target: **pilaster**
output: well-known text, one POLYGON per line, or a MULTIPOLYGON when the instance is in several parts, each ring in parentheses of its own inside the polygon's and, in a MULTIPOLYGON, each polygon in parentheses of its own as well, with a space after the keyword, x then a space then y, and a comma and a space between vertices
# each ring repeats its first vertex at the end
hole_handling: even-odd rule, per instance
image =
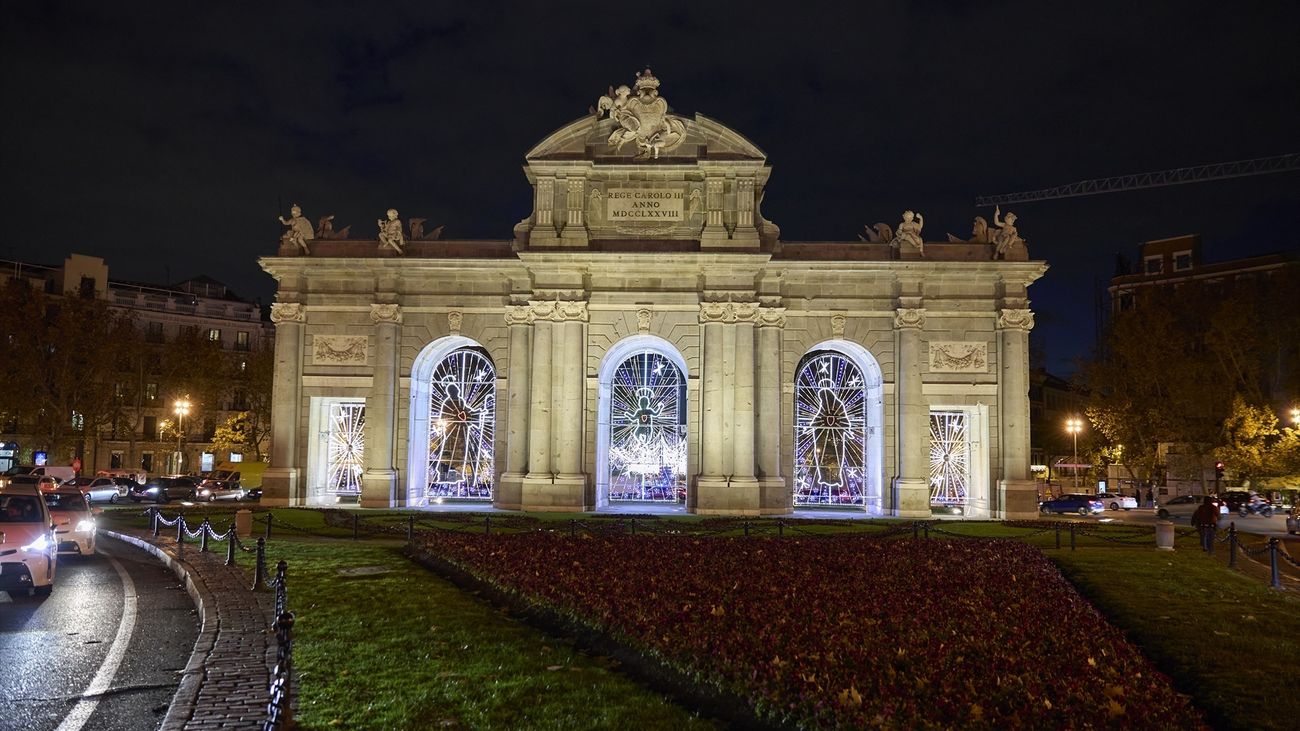
POLYGON ((494 502, 496 507, 507 509, 519 509, 522 505, 523 480, 528 469, 528 436, 530 403, 531 337, 533 329, 530 306, 511 305, 506 308, 505 319, 509 332, 509 363, 507 373, 507 409, 506 464, 498 484, 494 502))
POLYGON ((998 483, 998 513, 1005 520, 1032 519, 1037 516, 1037 488, 1029 473, 1030 441, 1029 437, 1028 364, 1028 335, 1034 324, 1033 312, 1026 308, 1007 308, 1000 310, 997 321, 999 356, 999 396, 1000 400, 999 441, 1002 478, 998 483))
POLYGON ((896 431, 898 475, 894 478, 894 514, 899 517, 929 517, 931 513, 929 505, 928 469, 929 442, 928 411, 922 395, 921 366, 921 333, 927 314, 917 301, 897 309, 894 320, 897 348, 895 383, 895 397, 897 413, 897 427, 896 431))
POLYGON ((758 310, 757 329, 757 344, 758 358, 756 380, 756 407, 755 422, 760 425, 757 436, 757 478, 759 482, 760 512, 782 514, 789 512, 792 507, 791 494, 780 469, 781 420, 780 411, 781 385, 781 356, 782 330, 785 325, 785 309, 778 307, 763 307, 758 310))
POLYGON ((276 328, 272 396, 272 427, 271 460, 263 478, 263 505, 275 507, 301 505, 305 502, 297 460, 297 437, 300 420, 302 354, 304 334, 305 310, 301 303, 278 302, 271 304, 271 319, 276 328))
POLYGON ((365 468, 362 477, 361 507, 387 508, 397 504, 398 474, 394 466, 395 404, 396 397, 398 352, 402 311, 400 305, 389 303, 376 303, 371 305, 370 316, 375 329, 374 369, 371 388, 366 403, 365 444, 363 459, 365 468))

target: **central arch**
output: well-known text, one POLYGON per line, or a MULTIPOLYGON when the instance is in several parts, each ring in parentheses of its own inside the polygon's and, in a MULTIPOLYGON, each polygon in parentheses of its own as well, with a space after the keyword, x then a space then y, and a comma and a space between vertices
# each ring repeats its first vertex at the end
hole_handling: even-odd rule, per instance
POLYGON ((413 507, 425 507, 449 500, 490 501, 494 493, 496 470, 494 454, 496 379, 495 365, 486 350, 476 341, 460 336, 448 336, 430 343, 415 359, 412 369, 406 505, 413 507))
POLYGON ((599 510, 621 502, 652 502, 672 505, 685 502, 688 439, 686 398, 687 370, 685 360, 672 344, 657 336, 642 334, 623 339, 609 349, 602 360, 598 377, 598 404, 596 505, 599 510))

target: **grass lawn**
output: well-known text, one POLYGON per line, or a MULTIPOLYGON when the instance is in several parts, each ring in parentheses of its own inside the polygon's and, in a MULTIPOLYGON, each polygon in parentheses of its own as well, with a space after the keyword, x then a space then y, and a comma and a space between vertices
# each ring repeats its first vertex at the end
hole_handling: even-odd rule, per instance
MULTIPOLYGON (((270 564, 284 557, 290 564, 290 602, 299 619, 295 654, 301 687, 301 719, 307 728, 439 728, 649 728, 676 725, 710 727, 603 664, 514 621, 403 558, 396 542, 306 541, 303 533, 283 526, 269 545, 270 564), (384 565, 393 571, 368 578, 340 578, 337 569, 384 565)), ((1216 559, 1199 552, 1194 536, 1181 534, 1175 552, 1155 552, 1150 529, 1089 524, 1090 535, 1076 536, 1077 551, 1069 550, 1068 531, 1061 531, 1061 550, 1055 550, 1056 533, 997 523, 944 521, 936 527, 950 535, 1019 538, 1044 549, 1064 575, 1205 711, 1217 729, 1294 729, 1300 716, 1300 696, 1289 691, 1300 656, 1300 595, 1268 589, 1265 580, 1226 568, 1222 545, 1216 559)), ((275 509, 275 520, 317 534, 351 538, 351 529, 327 525, 320 510, 275 509)), ((187 520, 196 522, 207 514, 222 531, 239 505, 188 507, 187 520)), ((104 515, 112 524, 148 527, 140 510, 116 509, 104 515)), ((842 531, 832 526, 786 521, 786 535, 842 531)), ((365 522, 405 524, 405 513, 364 511, 365 522)), ((566 531, 569 519, 586 520, 591 516, 542 515, 542 524, 566 531)), ((467 516, 420 513, 419 520, 464 525, 467 516)), ((855 521, 850 530, 883 531, 885 521, 855 521)), ((664 518, 644 522, 647 531, 671 524, 664 518)), ((176 515, 178 506, 167 505, 163 514, 176 515)), ((1137 683, 1124 692, 1141 697, 1137 683)), ((502 529, 508 530, 509 515, 501 515, 502 529)), ((742 526, 721 531, 736 536, 742 526)), ((690 525, 710 525, 694 517, 690 525)))

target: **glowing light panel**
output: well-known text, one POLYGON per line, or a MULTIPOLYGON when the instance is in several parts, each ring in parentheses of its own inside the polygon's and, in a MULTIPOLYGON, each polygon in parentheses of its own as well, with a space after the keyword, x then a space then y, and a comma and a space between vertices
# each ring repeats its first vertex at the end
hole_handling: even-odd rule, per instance
POLYGON ((428 470, 425 495, 413 497, 412 503, 422 507, 439 498, 457 498, 488 501, 492 499, 494 475, 494 441, 496 373, 493 364, 484 352, 477 348, 462 348, 449 353, 432 372, 430 393, 428 470))
POLYGON ((326 473, 326 492, 345 494, 359 494, 361 490, 361 477, 363 473, 365 409, 364 403, 334 403, 329 406, 327 440, 326 473))
POLYGON ((836 351, 820 351, 806 355, 796 376, 795 399, 795 454, 794 501, 796 505, 864 505, 867 410, 866 385, 861 370, 846 356, 836 351))
POLYGON ((971 478, 971 448, 967 413, 962 411, 931 411, 930 416, 930 483, 931 505, 965 505, 968 501, 971 478))
POLYGON ((686 487, 687 448, 685 410, 685 380, 679 368, 665 356, 651 351, 631 355, 619 365, 613 374, 610 399, 609 496, 611 501, 647 501, 668 502, 684 500, 686 487))

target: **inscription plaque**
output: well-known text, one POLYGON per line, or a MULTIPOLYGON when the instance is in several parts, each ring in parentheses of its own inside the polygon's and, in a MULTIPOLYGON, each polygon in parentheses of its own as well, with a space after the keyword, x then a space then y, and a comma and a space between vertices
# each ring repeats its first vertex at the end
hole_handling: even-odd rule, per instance
POLYGON ((659 188, 624 186, 609 186, 606 190, 607 218, 612 222, 651 222, 682 221, 684 217, 684 190, 679 188, 659 188))

